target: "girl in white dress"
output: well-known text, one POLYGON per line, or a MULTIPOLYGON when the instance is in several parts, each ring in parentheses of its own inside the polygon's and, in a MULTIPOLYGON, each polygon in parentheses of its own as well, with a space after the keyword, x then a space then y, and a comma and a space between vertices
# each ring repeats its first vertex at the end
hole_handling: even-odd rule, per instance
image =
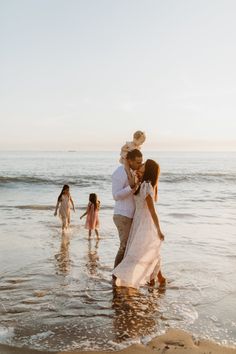
POLYGON ((147 160, 145 164, 144 171, 141 184, 135 194, 135 200, 136 208, 129 236, 124 257, 122 261, 113 271, 113 273, 116 278, 116 285, 137 288, 148 283, 151 285, 155 284, 156 278, 162 286, 165 284, 165 279, 161 272, 161 264, 160 249, 164 236, 161 231, 157 214, 155 210, 154 203, 157 199, 157 186, 159 173, 160 169, 158 164, 152 160, 147 160))
POLYGON ((58 198, 54 214, 56 217, 58 208, 59 208, 59 215, 61 219, 62 223, 62 230, 66 229, 70 224, 70 204, 75 212, 75 209, 73 201, 70 194, 69 187, 68 185, 64 185, 60 194, 58 198))

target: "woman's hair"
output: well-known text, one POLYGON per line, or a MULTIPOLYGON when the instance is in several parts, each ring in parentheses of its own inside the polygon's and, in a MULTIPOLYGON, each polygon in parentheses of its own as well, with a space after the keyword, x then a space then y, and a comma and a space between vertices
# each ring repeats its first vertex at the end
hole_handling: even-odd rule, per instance
POLYGON ((58 202, 60 202, 61 198, 64 193, 65 190, 69 190, 69 185, 64 185, 58 198, 58 202))
POLYGON ((94 205, 94 209, 97 209, 99 201, 98 202, 97 195, 95 193, 91 193, 89 196, 89 201, 94 205))
MULTIPOLYGON (((155 201, 157 197, 157 186, 158 178, 160 173, 160 169, 159 164, 157 164, 154 160, 148 159, 145 163, 145 168, 141 183, 146 182, 150 182, 154 189, 155 194, 154 195, 155 201)), ((140 189, 140 186, 137 191, 134 193, 135 195, 139 193, 140 189)))

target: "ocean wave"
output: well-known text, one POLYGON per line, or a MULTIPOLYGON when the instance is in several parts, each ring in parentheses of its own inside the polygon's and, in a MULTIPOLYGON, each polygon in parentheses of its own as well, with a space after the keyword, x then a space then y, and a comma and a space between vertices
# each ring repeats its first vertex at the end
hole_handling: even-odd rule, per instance
POLYGON ((14 208, 26 210, 54 210, 55 208, 55 206, 41 205, 20 205, 12 207, 14 208))
MULTIPOLYGON (((88 174, 68 176, 28 176, 24 175, 16 176, 0 176, 0 185, 11 184, 30 184, 32 185, 37 184, 56 185, 60 185, 67 184, 82 187, 86 187, 94 185, 100 185, 105 182, 105 183, 110 184, 111 182, 111 175, 105 174, 98 174, 96 175, 88 174)), ((201 173, 197 172, 187 173, 175 173, 163 172, 160 177, 160 182, 169 183, 196 183, 205 182, 209 183, 220 182, 231 182, 235 183, 236 177, 236 173, 223 173, 211 172, 201 173)))
POLYGON ((207 183, 214 182, 235 182, 236 178, 236 173, 221 173, 209 172, 203 173, 196 172, 192 173, 162 173, 160 177, 161 182, 172 183, 176 183, 191 182, 189 183, 198 182, 209 182, 207 183))
POLYGON ((191 213, 179 213, 175 212, 177 213, 169 213, 168 215, 175 218, 194 218, 197 216, 191 213))
POLYGON ((61 185, 65 184, 74 185, 78 186, 83 187, 89 186, 95 184, 99 184, 102 182, 110 182, 111 180, 110 176, 100 175, 86 175, 70 176, 50 177, 52 178, 33 176, 27 176, 21 175, 23 176, 0 176, 0 185, 3 184, 7 184, 11 183, 16 184, 38 184, 57 185, 61 185))
MULTIPOLYGON (((27 205, 15 205, 17 206, 2 205, 1 204, 0 209, 14 209, 31 210, 40 210, 42 211, 53 210, 55 209, 55 205, 42 205, 31 204, 27 205)), ((102 205, 101 208, 101 210, 113 210, 114 208, 114 206, 110 205, 102 205)), ((75 208, 78 210, 82 210, 86 208, 87 207, 87 203, 86 205, 82 205, 78 207, 75 208)))

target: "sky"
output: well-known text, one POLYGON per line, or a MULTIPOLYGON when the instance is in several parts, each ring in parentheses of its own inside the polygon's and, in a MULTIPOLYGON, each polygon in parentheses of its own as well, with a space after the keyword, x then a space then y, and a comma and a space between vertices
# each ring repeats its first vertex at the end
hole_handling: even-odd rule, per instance
POLYGON ((236 150, 236 0, 42 0, 0 0, 0 150, 117 150, 127 141, 131 141, 133 132, 137 130, 145 130, 147 138, 143 148, 147 150, 236 150))

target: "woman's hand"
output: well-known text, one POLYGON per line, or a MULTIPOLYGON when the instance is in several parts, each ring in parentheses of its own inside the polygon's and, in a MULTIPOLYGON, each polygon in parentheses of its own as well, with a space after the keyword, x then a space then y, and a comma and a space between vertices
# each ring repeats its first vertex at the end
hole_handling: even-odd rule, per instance
POLYGON ((141 184, 140 182, 138 183, 136 183, 132 189, 133 194, 137 191, 141 184))
POLYGON ((159 230, 158 235, 161 241, 164 241, 165 237, 163 233, 160 231, 159 230))

